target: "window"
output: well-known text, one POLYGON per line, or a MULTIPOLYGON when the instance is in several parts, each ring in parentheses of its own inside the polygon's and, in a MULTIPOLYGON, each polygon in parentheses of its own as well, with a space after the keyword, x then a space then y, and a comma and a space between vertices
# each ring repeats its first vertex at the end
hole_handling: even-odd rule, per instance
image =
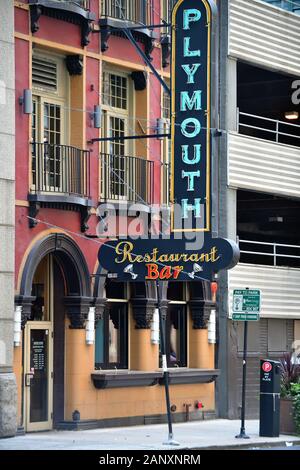
POLYGON ((287 329, 287 321, 280 319, 268 319, 268 351, 270 352, 282 354, 288 350, 287 329))
POLYGON ((168 297, 169 302, 167 316, 165 326, 166 346, 166 350, 168 367, 187 367, 187 316, 186 293, 186 285, 183 283, 175 283, 169 282, 168 297))
POLYGON ((125 285, 121 283, 108 282, 106 288, 107 305, 102 319, 98 321, 96 328, 95 355, 95 369, 112 369, 116 368, 124 369, 128 368, 128 311, 127 290, 125 285), (114 298, 109 297, 113 294, 114 298))
POLYGON ((68 100, 68 75, 65 67, 63 58, 56 56, 43 56, 38 52, 34 52, 32 62, 32 78, 33 100, 32 127, 32 188, 44 191, 61 191, 63 186, 62 176, 63 172, 62 149, 62 144, 66 144, 67 115, 66 111, 68 100))
MULTIPOLYGON (((132 84, 127 74, 119 72, 104 71, 103 75, 102 96, 104 115, 104 131, 106 136, 117 137, 128 135, 128 128, 132 129, 129 124, 130 115, 132 111, 132 84)), ((133 141, 115 141, 111 142, 105 142, 102 147, 102 151, 101 192, 102 196, 109 195, 108 199, 116 200, 129 198, 130 186, 134 185, 135 178, 131 177, 129 183, 129 175, 133 167, 132 159, 128 155, 132 154, 133 150, 133 141)))
MULTIPOLYGON (((176 0, 161 0, 161 16, 164 22, 168 23, 167 24, 171 23, 171 16, 172 10, 176 0)), ((163 32, 165 33, 169 33, 171 31, 169 28, 165 28, 163 32)))
POLYGON ((186 367, 187 365, 186 351, 187 347, 187 333, 186 329, 187 325, 186 309, 186 305, 181 305, 171 304, 168 309, 166 324, 166 345, 167 359, 168 367, 186 367))

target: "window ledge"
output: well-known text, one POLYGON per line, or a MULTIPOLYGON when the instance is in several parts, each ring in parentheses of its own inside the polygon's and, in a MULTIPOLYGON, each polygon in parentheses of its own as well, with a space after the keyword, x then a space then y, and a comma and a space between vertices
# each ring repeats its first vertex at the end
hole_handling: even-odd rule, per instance
POLYGON ((136 387, 151 386, 158 384, 158 380, 162 375, 162 373, 158 372, 127 371, 100 371, 94 373, 91 375, 95 388, 99 389, 112 388, 136 387))
POLYGON ((28 196, 28 200, 34 202, 57 203, 63 203, 61 204, 67 203, 74 204, 86 207, 95 207, 96 205, 94 201, 87 197, 78 195, 73 195, 66 193, 55 193, 57 194, 49 193, 38 192, 36 193, 30 193, 28 196))
MULTIPOLYGON (((220 375, 220 371, 217 369, 199 369, 177 368, 175 369, 169 369, 169 385, 191 384, 195 384, 208 383, 214 382, 219 375, 220 375)), ((164 385, 164 377, 162 376, 159 380, 159 385, 164 385)))
POLYGON ((141 28, 141 24, 137 24, 129 20, 109 17, 100 18, 99 23, 100 28, 108 28, 108 27, 112 28, 117 31, 119 28, 119 30, 123 30, 125 28, 129 28, 133 31, 138 34, 142 34, 152 39, 156 39, 158 38, 158 34, 152 30, 147 27, 147 24, 142 30, 141 28), (138 28, 135 32, 134 27, 135 26, 138 28))
MULTIPOLYGON (((99 389, 133 387, 141 387, 157 385, 164 385, 163 371, 150 372, 136 371, 122 371, 96 371, 91 375, 95 388, 99 389)), ((215 369, 195 369, 179 368, 175 370, 169 368, 169 382, 171 385, 190 384, 210 383, 216 380, 220 373, 220 371, 215 369)))

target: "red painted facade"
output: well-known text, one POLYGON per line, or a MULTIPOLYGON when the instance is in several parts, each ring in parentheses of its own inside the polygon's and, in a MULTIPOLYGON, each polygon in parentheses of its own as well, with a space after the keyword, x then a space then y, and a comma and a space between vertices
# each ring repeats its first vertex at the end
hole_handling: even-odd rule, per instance
MULTIPOLYGON (((19 103, 19 99, 25 89, 31 88, 30 78, 31 62, 31 46, 37 46, 62 54, 82 52, 80 26, 43 15, 39 18, 39 30, 33 35, 30 31, 30 16, 28 10, 15 7, 15 20, 16 42, 15 50, 16 58, 16 207, 16 255, 15 260, 16 292, 18 288, 18 280, 29 248, 33 241, 45 231, 59 227, 64 230, 72 232, 72 236, 82 251, 87 261, 91 275, 94 271, 97 261, 98 244, 86 238, 80 231, 80 218, 77 212, 67 211, 60 208, 40 208, 37 218, 45 223, 38 223, 36 227, 29 229, 28 220, 28 209, 26 205, 29 191, 30 171, 30 116, 23 114, 22 107, 19 103), (76 48, 73 52, 69 47, 76 48)), ((89 37, 90 43, 85 49, 88 53, 93 53, 93 57, 86 55, 85 106, 86 110, 85 149, 91 150, 90 169, 90 183, 91 199, 98 205, 100 188, 99 173, 99 144, 88 145, 88 141, 99 136, 98 130, 94 128, 90 115, 93 111, 94 105, 101 103, 100 95, 102 58, 108 57, 116 63, 120 61, 126 61, 126 66, 132 65, 132 71, 138 66, 147 67, 127 39, 113 36, 109 40, 109 50, 104 53, 100 53, 100 33, 91 33, 89 37)), ((144 143, 149 147, 149 159, 155 161, 154 199, 157 204, 160 199, 160 160, 161 144, 159 140, 153 140, 144 143)), ((161 115, 161 86, 156 78, 150 73, 150 96, 149 100, 150 108, 149 118, 152 123, 161 115)), ((157 70, 161 70, 161 51, 160 47, 155 47, 152 54, 153 64, 157 70)), ((90 217, 88 234, 95 234, 95 229, 98 217, 94 214, 90 217)), ((99 0, 90 0, 91 10, 99 19, 99 0)), ((154 4, 155 22, 159 22, 160 1, 156 0, 154 4)))

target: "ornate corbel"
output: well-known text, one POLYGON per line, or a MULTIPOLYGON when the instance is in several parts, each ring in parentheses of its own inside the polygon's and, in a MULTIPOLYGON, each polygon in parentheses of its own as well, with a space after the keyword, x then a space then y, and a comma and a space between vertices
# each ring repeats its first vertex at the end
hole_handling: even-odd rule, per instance
POLYGON ((88 222, 90 217, 91 217, 91 207, 83 206, 80 207, 80 212, 81 232, 86 232, 89 228, 88 222))
POLYGON ((189 301, 190 312, 191 310, 191 315, 193 323, 193 329, 208 329, 208 322, 210 317, 211 311, 215 306, 214 302, 210 301, 207 301, 196 299, 189 301))
POLYGON ((15 297, 15 305, 21 306, 22 308, 21 321, 21 325, 22 329, 24 329, 26 325, 27 321, 29 321, 31 317, 31 313, 32 305, 35 299, 35 297, 31 296, 25 296, 19 295, 15 297))
POLYGON ((37 224, 38 222, 35 220, 37 215, 38 215, 41 205, 39 202, 35 201, 30 201, 29 204, 29 228, 34 228, 37 224))
POLYGON ((68 71, 71 76, 76 75, 82 75, 83 71, 83 63, 82 56, 78 55, 68 55, 66 58, 66 66, 68 71))
POLYGON ((92 31, 92 21, 88 20, 83 20, 81 26, 81 43, 83 47, 87 46, 90 42, 89 36, 92 31))
POLYGON ((145 53, 147 57, 151 62, 153 59, 151 55, 153 51, 155 42, 154 38, 146 36, 145 39, 145 53))
POLYGON ((101 27, 101 52, 106 52, 108 49, 108 41, 111 35, 111 31, 109 27, 105 26, 107 27, 101 27))
POLYGON ((162 67, 165 68, 169 66, 170 64, 169 57, 170 59, 171 49, 171 43, 170 36, 168 35, 164 35, 161 40, 162 60, 162 67))
POLYGON ((89 307, 91 306, 92 300, 91 298, 78 296, 69 296, 64 299, 66 311, 71 323, 70 325, 70 329, 84 329, 88 315, 89 311, 89 307))
POLYGON ((97 298, 94 305, 95 307, 95 325, 97 325, 98 321, 102 319, 104 314, 105 309, 107 306, 107 302, 105 298, 97 298))
POLYGON ((42 7, 39 5, 30 5, 30 14, 31 26, 31 30, 32 34, 36 33, 39 29, 39 24, 38 26, 39 19, 42 13, 42 7))
POLYGON ((137 298, 132 298, 131 301, 133 315, 135 322, 135 329, 150 329, 154 311, 156 303, 155 299, 137 298))

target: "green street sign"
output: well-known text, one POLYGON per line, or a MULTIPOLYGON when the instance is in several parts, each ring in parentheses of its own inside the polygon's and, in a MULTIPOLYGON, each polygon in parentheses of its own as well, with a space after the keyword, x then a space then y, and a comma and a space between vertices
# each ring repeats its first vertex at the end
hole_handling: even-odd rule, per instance
POLYGON ((237 289, 233 291, 233 297, 232 320, 235 321, 258 321, 260 312, 261 296, 260 290, 254 289, 237 289))

